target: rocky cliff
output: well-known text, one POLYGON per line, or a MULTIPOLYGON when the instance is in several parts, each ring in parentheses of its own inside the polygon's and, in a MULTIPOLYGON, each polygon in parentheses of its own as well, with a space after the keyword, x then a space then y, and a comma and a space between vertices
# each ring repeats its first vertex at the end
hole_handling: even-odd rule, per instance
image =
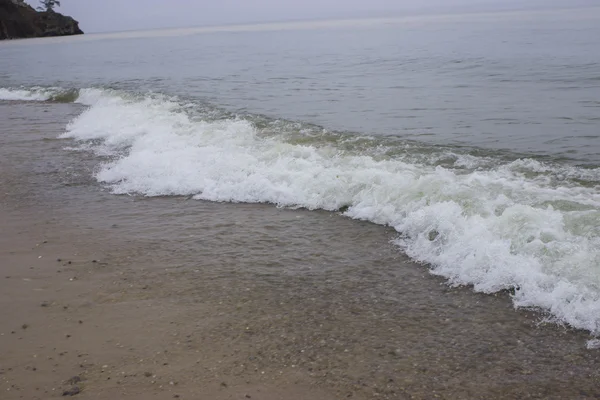
POLYGON ((53 11, 39 12, 34 9, 21 0, 0 0, 0 40, 7 39, 39 37, 60 36, 83 34, 79 27, 78 22, 72 18, 53 11))

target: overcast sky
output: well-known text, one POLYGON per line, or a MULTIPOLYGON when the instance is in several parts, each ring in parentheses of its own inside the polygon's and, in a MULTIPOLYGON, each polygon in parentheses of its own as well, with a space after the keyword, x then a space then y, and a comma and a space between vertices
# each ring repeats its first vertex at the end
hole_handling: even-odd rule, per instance
MULTIPOLYGON (((56 10, 73 17, 79 21, 83 30, 87 32, 101 32, 176 27, 279 21, 303 19, 370 17, 420 13, 437 13, 471 11, 488 11, 496 9, 507 9, 558 6, 591 5, 600 5, 600 0, 61 0, 62 6, 56 10)), ((39 0, 28 0, 34 7, 39 4, 39 0)))

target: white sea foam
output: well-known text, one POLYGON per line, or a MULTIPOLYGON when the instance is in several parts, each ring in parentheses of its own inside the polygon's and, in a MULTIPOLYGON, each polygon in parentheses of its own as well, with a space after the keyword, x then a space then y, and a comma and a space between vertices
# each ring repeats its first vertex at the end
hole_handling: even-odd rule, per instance
POLYGON ((400 158, 383 160, 342 151, 334 145, 318 146, 292 144, 274 135, 263 136, 247 119, 226 119, 208 122, 190 116, 177 101, 159 96, 131 97, 101 90, 82 90, 78 101, 91 107, 69 124, 63 138, 76 138, 100 154, 120 154, 113 161, 102 165, 96 179, 111 186, 115 194, 138 193, 150 196, 165 195, 190 195, 211 201, 268 202, 283 206, 333 210, 348 206, 346 216, 393 226, 401 235, 397 242, 413 259, 431 264, 431 272, 445 277, 453 284, 473 285, 475 290, 488 293, 513 288, 515 306, 542 308, 557 321, 600 335, 600 213, 599 170, 565 169, 531 160, 522 160, 468 172, 408 162, 400 158), (582 176, 593 182, 585 185, 576 182, 582 176))
POLYGON ((30 89, 20 89, 0 88, 0 100, 21 101, 45 101, 50 99, 54 95, 55 91, 51 89, 38 88, 30 89))

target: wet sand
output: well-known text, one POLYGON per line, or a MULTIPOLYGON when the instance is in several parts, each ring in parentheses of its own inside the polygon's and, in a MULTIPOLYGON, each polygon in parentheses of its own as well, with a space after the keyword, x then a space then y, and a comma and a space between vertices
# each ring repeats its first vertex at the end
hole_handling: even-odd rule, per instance
POLYGON ((390 242, 396 234, 388 228, 344 218, 334 213, 279 209, 271 205, 218 204, 179 198, 144 198, 110 195, 92 180, 91 173, 98 160, 88 154, 61 150, 71 142, 54 139, 80 108, 74 104, 0 103, 0 228, 0 399, 55 399, 77 386, 80 399, 342 399, 378 399, 600 398, 600 352, 585 349, 588 334, 541 322, 540 314, 514 310, 508 295, 477 295, 468 288, 450 288, 421 265, 411 262, 390 242))

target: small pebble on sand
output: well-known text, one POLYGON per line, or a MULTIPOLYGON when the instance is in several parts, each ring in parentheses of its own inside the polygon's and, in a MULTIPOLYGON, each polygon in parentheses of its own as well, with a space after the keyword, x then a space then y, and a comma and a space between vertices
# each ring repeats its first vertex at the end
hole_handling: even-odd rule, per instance
POLYGON ((81 391, 79 387, 75 386, 70 389, 63 392, 62 396, 74 396, 80 393, 81 391))

